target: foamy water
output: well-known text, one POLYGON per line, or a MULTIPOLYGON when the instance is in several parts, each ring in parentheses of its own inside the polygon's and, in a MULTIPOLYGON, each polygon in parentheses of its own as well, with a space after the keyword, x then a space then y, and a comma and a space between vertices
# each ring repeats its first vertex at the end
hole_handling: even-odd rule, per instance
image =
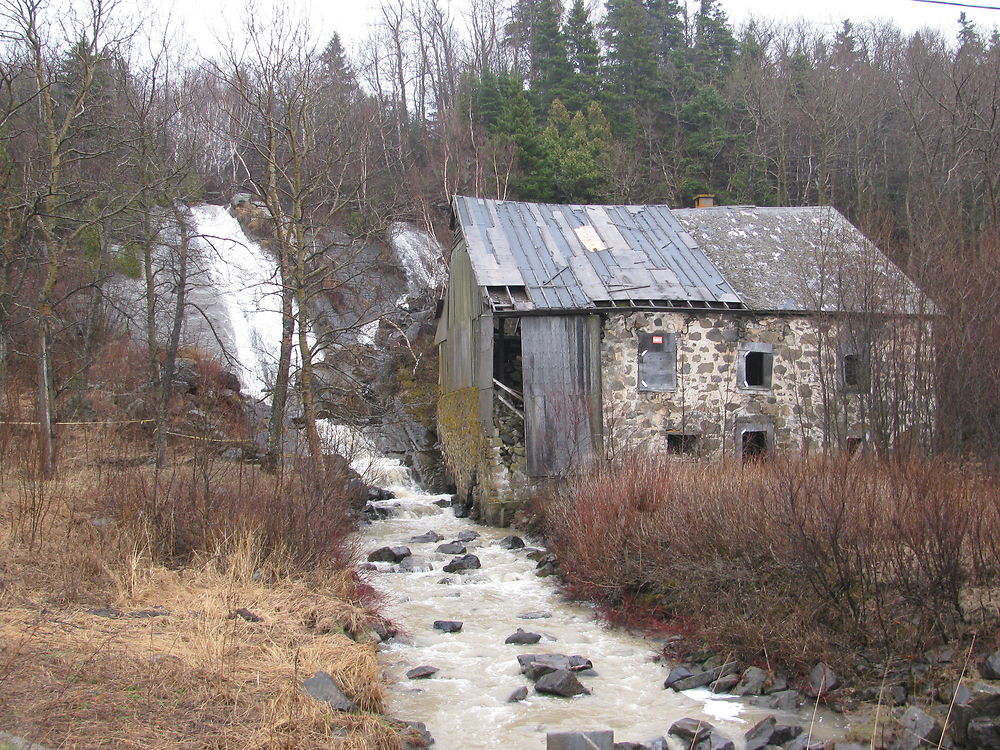
MULTIPOLYGON (((471 750, 497 748, 545 748, 545 732, 614 729, 616 741, 644 741, 663 735, 677 719, 688 717, 706 719, 741 746, 743 733, 756 721, 771 714, 788 723, 808 723, 810 717, 758 709, 736 698, 695 690, 679 693, 661 688, 669 668, 653 660, 657 645, 652 641, 601 625, 592 609, 563 601, 551 579, 538 578, 525 552, 502 549, 496 543, 511 531, 479 526, 434 503, 450 496, 410 494, 378 504, 395 512, 390 519, 374 522, 362 535, 366 551, 382 546, 407 545, 412 551, 414 572, 401 572, 398 565, 379 563, 369 580, 389 598, 387 613, 405 632, 384 645, 383 661, 394 684, 389 695, 389 713, 425 723, 436 740, 436 750, 471 750), (551 652, 582 655, 592 660, 597 676, 579 678, 592 694, 568 699, 535 694, 528 679, 520 674, 517 654, 551 652), (454 556, 435 552, 437 546, 470 529, 481 535, 466 547, 482 561, 482 568, 462 574, 446 574, 441 569, 454 556), (503 640, 519 628, 544 635, 536 645, 506 645, 503 640), (408 669, 426 664, 441 670, 430 679, 410 680, 404 676, 408 669), (463 631, 449 635, 432 629, 434 620, 464 621, 463 631), (433 529, 445 538, 437 543, 411 543, 410 538, 433 529), (529 687, 528 699, 518 703, 507 703, 508 696, 521 685, 529 687), (521 619, 520 615, 542 612, 551 615, 540 619, 521 619)), ((813 733, 818 737, 830 734, 821 718, 813 733)))

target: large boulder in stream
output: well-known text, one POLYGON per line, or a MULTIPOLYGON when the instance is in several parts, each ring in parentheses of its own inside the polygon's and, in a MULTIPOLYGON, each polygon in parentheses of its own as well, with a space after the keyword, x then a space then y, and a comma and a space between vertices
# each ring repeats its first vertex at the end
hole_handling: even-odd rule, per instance
POLYGON ((535 683, 535 689, 537 693, 568 697, 590 693, 590 691, 582 685, 573 673, 565 669, 559 669, 542 675, 535 683))
POLYGON ((481 563, 478 557, 472 554, 466 554, 455 558, 450 562, 444 566, 443 570, 447 573, 463 572, 469 570, 477 569, 481 568, 481 563))
POLYGON ((370 552, 367 558, 369 562, 385 562, 398 563, 411 555, 410 549, 405 546, 397 546, 393 547, 383 547, 370 552))

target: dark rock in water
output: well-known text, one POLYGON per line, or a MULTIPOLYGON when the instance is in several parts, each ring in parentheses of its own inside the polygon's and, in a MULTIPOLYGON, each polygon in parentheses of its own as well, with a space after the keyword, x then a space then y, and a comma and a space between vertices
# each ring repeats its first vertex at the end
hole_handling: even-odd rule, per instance
POLYGON ((434 501, 435 505, 442 508, 452 507, 453 503, 451 499, 447 498, 441 498, 434 501))
POLYGON ((443 577, 437 581, 437 584, 442 585, 449 585, 454 583, 456 581, 450 577, 443 577))
POLYGON ((739 676, 734 674, 718 678, 710 684, 710 690, 714 693, 725 693, 735 687, 739 681, 739 676))
POLYGON ((436 674, 439 670, 438 668, 426 665, 422 665, 414 668, 406 672, 406 677, 410 679, 426 679, 436 674))
POLYGON ((248 609, 244 608, 239 608, 231 612, 227 617, 227 619, 234 619, 238 617, 248 622, 255 623, 262 622, 263 618, 257 615, 248 609))
POLYGON ((398 633, 398 629, 391 621, 380 616, 376 616, 368 622, 372 631, 382 643, 395 637, 398 633))
POLYGON ((368 501, 378 501, 391 500, 396 498, 396 495, 392 492, 386 489, 377 487, 372 487, 368 489, 368 501))
POLYGON ((592 669, 593 665, 590 659, 579 655, 571 655, 569 658, 569 668, 571 671, 578 672, 592 669))
POLYGON ((517 656, 521 672, 532 680, 536 680, 543 675, 558 670, 577 672, 593 668, 592 662, 585 657, 578 655, 569 656, 564 654, 553 653, 545 654, 523 654, 517 656))
POLYGON ((536 569, 535 574, 538 577, 549 577, 558 573, 558 569, 554 564, 548 563, 544 563, 536 569))
MULTIPOLYGON (((823 742, 814 741, 810 743, 810 739, 808 733, 803 733, 783 745, 784 750, 824 750, 825 746, 823 742)), ((866 747, 866 750, 871 749, 866 747)))
POLYGON ((925 745, 937 745, 942 733, 942 728, 939 722, 920 708, 916 706, 910 706, 899 719, 899 724, 902 731, 897 733, 897 737, 891 746, 892 750, 912 750, 925 745))
POLYGON ((663 688, 669 688, 674 687, 677 682, 692 676, 693 673, 687 668, 683 666, 676 666, 671 669, 664 683, 663 688))
POLYGON ((518 615, 518 619, 530 620, 543 619, 551 618, 551 613, 546 611, 529 611, 518 615))
POLYGON ((671 687, 675 690, 680 691, 703 687, 716 679, 716 678, 711 671, 695 673, 688 677, 676 681, 671 687))
POLYGON ((439 553, 455 555, 462 555, 467 552, 467 548, 461 543, 457 541, 446 543, 438 546, 435 551, 439 553))
POLYGON ((482 566, 478 557, 472 554, 467 554, 455 558, 450 562, 444 566, 443 571, 449 573, 462 572, 467 570, 478 569, 482 566))
POLYGON ((455 537, 456 541, 466 543, 471 542, 478 538, 481 535, 475 531, 470 529, 461 532, 455 537))
POLYGON ((776 719, 772 715, 761 720, 745 733, 746 750, 759 750, 770 744, 776 728, 776 719))
POLYGON ((733 694, 740 696, 761 695, 768 676, 766 672, 760 668, 751 666, 746 669, 741 676, 738 684, 733 688, 733 694))
POLYGON ((399 571, 411 573, 416 572, 428 572, 433 570, 433 565, 425 559, 411 556, 403 560, 399 564, 399 571))
POLYGON ((451 621, 439 620, 433 622, 433 628, 448 633, 454 633, 462 631, 463 623, 460 621, 451 621))
POLYGON ((415 735, 414 741, 406 740, 403 750, 418 750, 429 747, 434 744, 435 741, 423 722, 418 722, 406 721, 405 724, 409 731, 408 734, 415 735))
POLYGON ((791 711, 797 709, 803 702, 803 697, 797 690, 786 690, 778 693, 774 693, 769 696, 775 700, 774 708, 784 711, 791 711))
POLYGON ((839 686, 839 680, 836 674, 830 666, 822 662, 815 665, 809 676, 807 690, 807 694, 813 698, 822 696, 839 686))
POLYGON ((509 703, 519 702, 525 700, 528 695, 528 688, 525 686, 521 686, 516 689, 508 696, 507 701, 509 703))
POLYGON ((443 540, 443 536, 432 530, 410 538, 409 543, 434 543, 443 540))
MULTIPOLYGON (((735 746, 732 740, 713 729, 709 736, 707 746, 707 750, 735 750, 735 746)), ((702 747, 706 744, 703 742, 702 747)))
POLYGON ((528 632, 520 628, 518 628, 516 632, 505 639, 505 644, 511 644, 524 645, 538 643, 541 638, 541 634, 528 632))
POLYGON ((541 675, 535 683, 535 690, 539 693, 567 697, 591 693, 579 681, 573 673, 563 668, 541 675))
POLYGON ((526 556, 529 559, 534 561, 539 562, 549 554, 548 552, 542 549, 537 549, 533 548, 526 551, 526 556))
POLYGON ((468 518, 471 512, 471 507, 464 505, 452 505, 453 513, 455 517, 460 519, 464 518, 468 518))
POLYGON ((986 657, 980 667, 980 674, 984 679, 993 680, 1000 680, 1000 651, 997 651, 986 657))
POLYGON ((302 683, 303 690, 314 699, 329 704, 334 710, 344 712, 353 712, 357 710, 357 706, 349 699, 343 693, 334 679, 327 672, 319 671, 313 677, 309 678, 302 683))
POLYGON ((616 742, 613 746, 613 750, 648 750, 648 746, 642 743, 628 742, 616 742))
POLYGON ((802 735, 803 731, 803 727, 795 725, 776 724, 773 731, 769 744, 776 745, 784 745, 802 735))
POLYGON ((365 562, 357 565, 356 568, 359 571, 378 571, 378 567, 371 563, 365 562))
POLYGON ((599 731, 573 732, 552 732, 546 734, 546 750, 614 750, 614 735, 613 730, 603 730, 599 731))
POLYGON ((514 535, 506 536, 498 542, 499 546, 506 549, 519 549, 524 548, 525 544, 521 537, 514 535))
POLYGON ((392 510, 389 508, 368 503, 364 507, 362 513, 370 521, 384 520, 392 515, 392 510))
POLYGON ((395 547, 382 547, 370 553, 367 558, 369 562, 385 562, 398 563, 411 555, 410 548, 403 546, 395 547))
POLYGON ((686 747, 695 747, 701 740, 707 738, 710 733, 714 730, 714 726, 706 721, 692 718, 684 718, 671 725, 667 733, 679 738, 686 747))

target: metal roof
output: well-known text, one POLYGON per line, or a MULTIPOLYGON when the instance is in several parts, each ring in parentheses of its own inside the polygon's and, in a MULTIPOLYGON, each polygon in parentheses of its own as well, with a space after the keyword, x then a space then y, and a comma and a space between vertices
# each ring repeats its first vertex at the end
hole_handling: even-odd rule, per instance
POLYGON ((928 312, 915 285, 855 227, 832 207, 767 207, 735 206, 672 210, 663 205, 560 205, 488 200, 457 196, 452 203, 478 285, 486 288, 494 311, 571 310, 643 307, 678 309, 743 309, 798 312, 892 309, 902 312, 928 312))
POLYGON ((561 310, 618 307, 647 307, 739 309, 744 306, 738 294, 666 206, 614 206, 541 204, 490 200, 457 196, 453 205, 479 286, 486 287, 495 310, 529 311, 539 309, 561 310))

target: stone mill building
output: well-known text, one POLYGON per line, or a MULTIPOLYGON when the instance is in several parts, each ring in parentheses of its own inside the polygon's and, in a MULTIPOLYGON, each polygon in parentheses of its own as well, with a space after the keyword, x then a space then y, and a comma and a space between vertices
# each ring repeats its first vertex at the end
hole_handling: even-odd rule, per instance
MULTIPOLYGON (((440 366, 439 432, 446 461, 461 497, 489 521, 505 523, 510 508, 535 482, 569 473, 590 458, 637 444, 683 457, 748 459, 775 451, 856 450, 867 441, 872 428, 867 401, 873 379, 888 376, 873 370, 876 337, 897 327, 871 324, 871 320, 914 319, 915 289, 900 271, 836 210, 828 207, 782 208, 712 206, 679 210, 664 206, 554 205, 455 197, 452 206, 455 241, 437 335, 440 366)), ((903 434, 913 419, 903 412, 890 429, 903 434)))

